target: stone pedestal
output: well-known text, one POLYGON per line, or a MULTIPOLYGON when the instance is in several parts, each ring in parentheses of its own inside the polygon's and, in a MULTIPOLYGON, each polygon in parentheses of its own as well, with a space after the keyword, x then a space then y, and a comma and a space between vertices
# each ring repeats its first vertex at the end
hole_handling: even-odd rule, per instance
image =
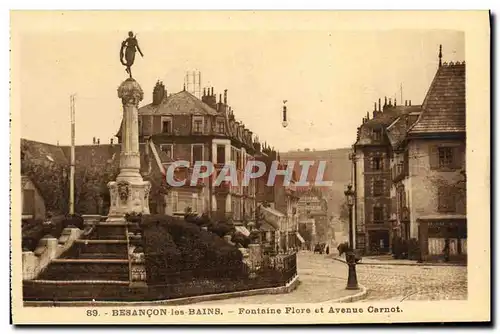
POLYGON ((135 213, 149 214, 149 194, 151 187, 150 182, 144 181, 140 173, 139 133, 138 128, 138 104, 143 98, 143 91, 139 84, 133 79, 129 78, 122 83, 118 89, 118 97, 121 98, 123 107, 123 117, 120 159, 120 172, 115 181, 107 183, 110 191, 110 207, 107 222, 125 222, 124 218, 125 214, 134 212, 135 213))

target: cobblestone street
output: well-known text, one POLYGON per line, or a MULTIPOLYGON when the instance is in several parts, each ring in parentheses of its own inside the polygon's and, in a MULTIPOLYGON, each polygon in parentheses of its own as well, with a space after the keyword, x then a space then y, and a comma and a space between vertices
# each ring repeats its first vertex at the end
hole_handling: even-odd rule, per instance
MULTIPOLYGON (((369 290, 365 300, 389 300, 393 301, 412 300, 462 300, 467 298, 467 267, 461 266, 425 266, 361 264, 357 266, 358 282, 369 290)), ((315 303, 324 302, 349 295, 348 291, 344 290, 347 279, 347 266, 343 263, 336 261, 330 256, 320 255, 309 252, 299 252, 298 257, 298 271, 301 283, 296 290, 288 294, 272 295, 261 295, 203 302, 199 304, 234 304, 241 303, 256 304, 279 303, 315 303)))

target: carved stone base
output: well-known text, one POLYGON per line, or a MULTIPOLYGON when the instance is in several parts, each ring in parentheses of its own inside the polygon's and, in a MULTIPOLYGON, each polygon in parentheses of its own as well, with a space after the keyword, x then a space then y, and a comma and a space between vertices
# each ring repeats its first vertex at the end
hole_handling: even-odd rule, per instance
POLYGON ((150 181, 135 180, 127 181, 120 180, 107 183, 110 193, 110 207, 107 222, 125 222, 125 214, 134 212, 138 214, 149 214, 149 194, 151 187, 150 181))

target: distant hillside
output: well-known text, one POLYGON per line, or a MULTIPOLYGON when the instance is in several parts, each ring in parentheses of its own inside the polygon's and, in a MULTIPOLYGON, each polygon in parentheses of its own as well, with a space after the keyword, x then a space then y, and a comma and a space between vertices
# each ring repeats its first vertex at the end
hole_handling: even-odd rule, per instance
POLYGON ((315 161, 315 165, 311 166, 308 175, 308 179, 311 183, 315 178, 319 161, 326 161, 326 166, 324 176, 324 181, 333 181, 333 187, 320 187, 324 196, 327 198, 329 215, 340 215, 340 206, 343 202, 345 197, 344 193, 346 185, 351 182, 351 163, 349 159, 350 148, 341 148, 343 149, 325 150, 320 151, 306 150, 285 152, 280 154, 281 160, 291 160, 295 161, 295 170, 297 177, 300 177, 301 169, 297 162, 301 160, 310 160, 315 161))

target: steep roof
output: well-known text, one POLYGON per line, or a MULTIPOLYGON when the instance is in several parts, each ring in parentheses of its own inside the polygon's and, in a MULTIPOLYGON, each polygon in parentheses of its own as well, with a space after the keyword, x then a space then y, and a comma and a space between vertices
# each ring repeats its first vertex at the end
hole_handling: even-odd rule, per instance
POLYGON ((406 138, 408 129, 413 125, 418 118, 421 112, 419 110, 414 112, 408 113, 400 116, 388 127, 386 132, 389 140, 393 148, 395 148, 401 144, 404 140, 406 138))
POLYGON ((187 91, 182 91, 165 97, 159 105, 148 104, 138 109, 140 115, 154 114, 159 115, 187 115, 194 114, 217 115, 217 111, 215 110, 187 91))
POLYGON ((354 145, 360 146, 365 145, 383 145, 387 144, 388 140, 383 132, 382 134, 381 140, 374 140, 373 130, 378 129, 382 130, 387 128, 397 120, 400 116, 419 111, 421 110, 421 106, 417 105, 411 106, 386 106, 382 112, 375 112, 375 117, 366 121, 366 122, 362 124, 359 130, 359 137, 354 145))
POLYGON ((418 119, 409 131, 409 135, 417 135, 437 133, 461 133, 465 132, 465 96, 466 90, 465 83, 466 77, 465 62, 449 63, 445 62, 438 70, 428 91, 422 107, 423 111, 418 119))

